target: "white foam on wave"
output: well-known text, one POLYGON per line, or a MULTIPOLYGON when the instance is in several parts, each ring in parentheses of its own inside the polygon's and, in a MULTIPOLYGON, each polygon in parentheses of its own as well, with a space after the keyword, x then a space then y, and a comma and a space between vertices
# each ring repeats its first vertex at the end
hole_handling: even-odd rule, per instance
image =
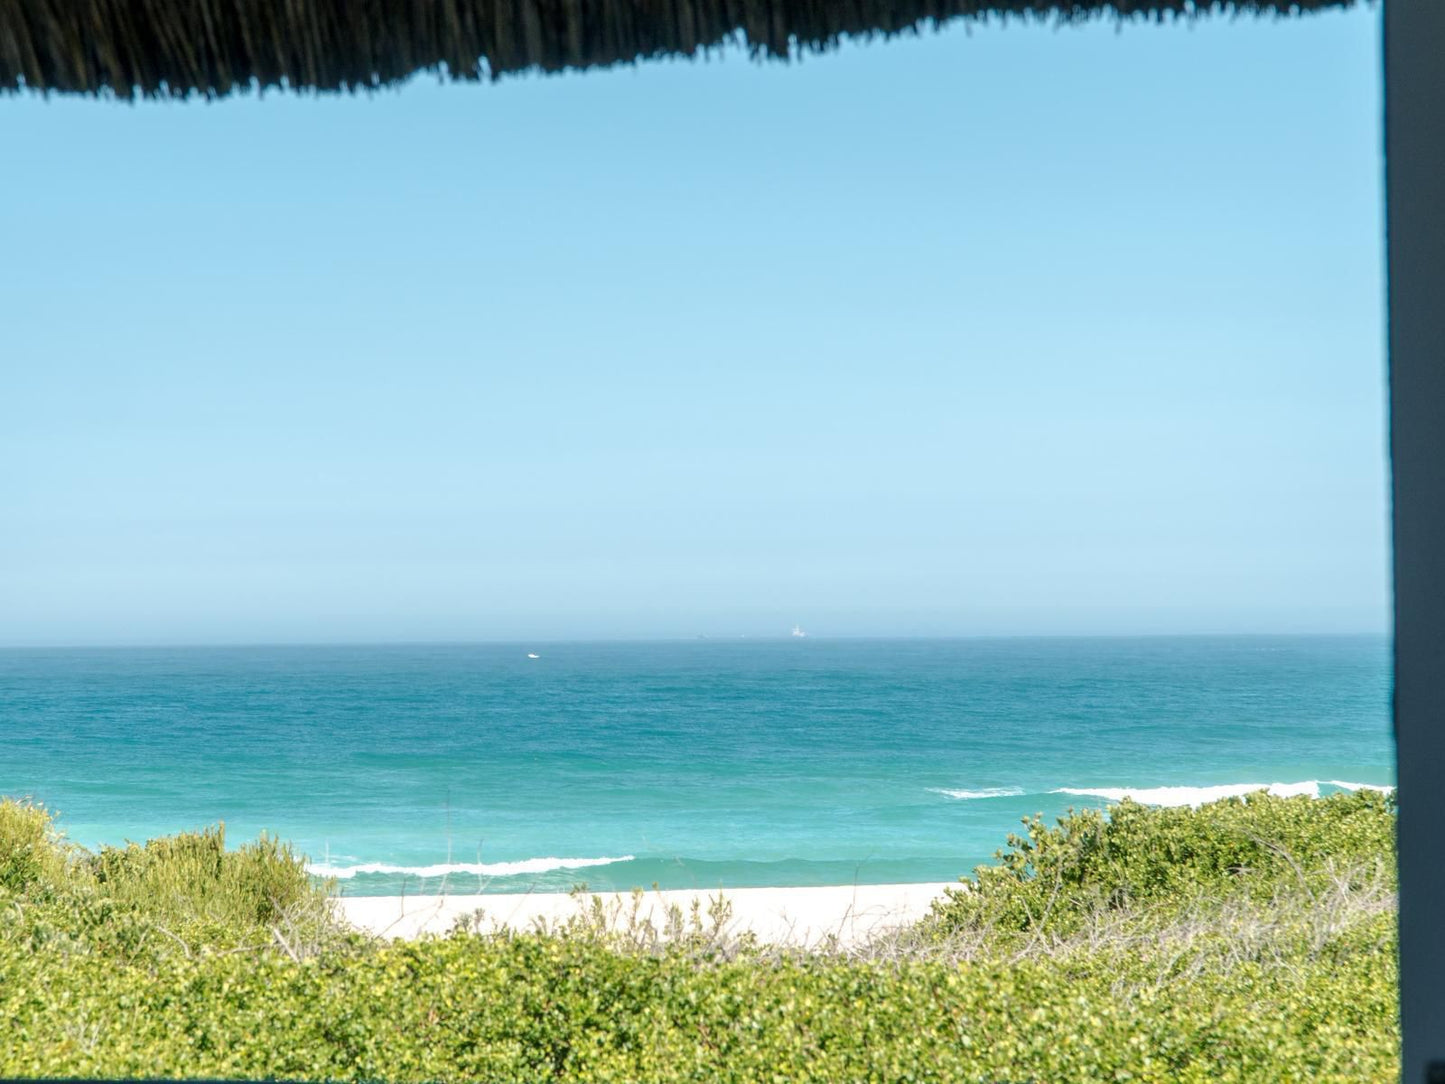
POLYGON ((1173 786, 1134 788, 1079 788, 1067 787, 1055 789, 1052 793, 1101 798, 1114 803, 1128 798, 1143 804, 1162 806, 1195 806, 1230 797, 1243 797, 1262 790, 1279 797, 1306 796, 1320 798, 1320 787, 1325 786, 1352 791, 1362 789, 1389 791, 1392 787, 1341 781, 1308 780, 1294 783, 1273 782, 1244 783, 1207 786, 1173 786))
POLYGON ((388 874, 432 878, 450 875, 470 875, 495 877, 542 873, 599 866, 635 860, 633 855, 615 857, 573 858, 542 857, 510 862, 482 863, 446 863, 418 866, 406 866, 375 862, 369 862, 346 866, 335 866, 325 863, 307 865, 307 871, 313 875, 348 880, 360 874, 388 874))
POLYGON ((1019 796, 1025 793, 1021 788, 1011 787, 1004 788, 991 788, 980 790, 929 788, 933 793, 937 793, 956 800, 969 800, 1019 796))

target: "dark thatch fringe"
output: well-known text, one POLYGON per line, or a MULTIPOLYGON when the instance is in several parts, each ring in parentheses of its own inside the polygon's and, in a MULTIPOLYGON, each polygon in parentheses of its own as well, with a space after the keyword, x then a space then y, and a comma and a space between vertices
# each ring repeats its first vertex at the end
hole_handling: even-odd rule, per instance
POLYGON ((781 58, 834 47, 843 36, 889 36, 962 18, 979 20, 997 16, 1068 20, 1103 16, 1156 19, 1223 13, 1286 15, 1351 5, 1356 0, 1014 0, 0 0, 0 90, 158 97, 218 96, 271 87, 334 92, 383 87, 420 71, 434 71, 456 79, 494 78, 509 73, 610 65, 669 55, 689 56, 737 41, 754 56, 781 58))

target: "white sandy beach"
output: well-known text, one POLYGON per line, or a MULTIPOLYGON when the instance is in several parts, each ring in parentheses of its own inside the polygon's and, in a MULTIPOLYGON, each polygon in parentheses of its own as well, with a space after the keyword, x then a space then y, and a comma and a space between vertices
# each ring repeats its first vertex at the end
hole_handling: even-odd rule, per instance
MULTIPOLYGON (((687 916, 697 901, 705 922, 711 905, 720 895, 731 905, 731 916, 724 929, 728 933, 750 932, 766 943, 809 946, 835 936, 841 945, 855 945, 918 920, 951 883, 898 884, 647 891, 636 916, 661 931, 673 906, 687 916)), ((481 912, 480 931, 535 930, 540 923, 551 927, 591 908, 593 898, 599 899, 612 926, 625 925, 633 912, 633 896, 625 893, 600 893, 578 896, 562 893, 437 896, 343 897, 337 901, 342 916, 354 926, 381 936, 409 938, 428 933, 447 934, 461 918, 481 912)))

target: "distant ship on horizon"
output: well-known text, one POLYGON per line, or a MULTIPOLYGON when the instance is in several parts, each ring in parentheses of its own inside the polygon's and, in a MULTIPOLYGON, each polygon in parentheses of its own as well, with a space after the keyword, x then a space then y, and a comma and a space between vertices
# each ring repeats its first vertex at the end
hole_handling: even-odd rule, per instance
POLYGON ((795 624, 791 631, 791 636, 795 638, 805 638, 807 634, 800 626, 795 624))

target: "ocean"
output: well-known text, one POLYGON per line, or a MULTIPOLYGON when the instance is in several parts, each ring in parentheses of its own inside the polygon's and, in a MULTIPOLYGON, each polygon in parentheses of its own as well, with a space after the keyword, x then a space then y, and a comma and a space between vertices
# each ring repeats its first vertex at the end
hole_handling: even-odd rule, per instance
POLYGON ((584 883, 594 890, 951 881, 987 861, 1024 816, 1102 804, 1128 790, 1146 800, 1180 805, 1271 783, 1287 794, 1393 783, 1389 641, 1382 637, 1163 637, 1134 639, 784 640, 381 646, 0 650, 0 795, 30 796, 57 810, 68 837, 83 845, 119 844, 223 821, 232 844, 267 832, 291 841, 346 894, 565 890, 584 883))

